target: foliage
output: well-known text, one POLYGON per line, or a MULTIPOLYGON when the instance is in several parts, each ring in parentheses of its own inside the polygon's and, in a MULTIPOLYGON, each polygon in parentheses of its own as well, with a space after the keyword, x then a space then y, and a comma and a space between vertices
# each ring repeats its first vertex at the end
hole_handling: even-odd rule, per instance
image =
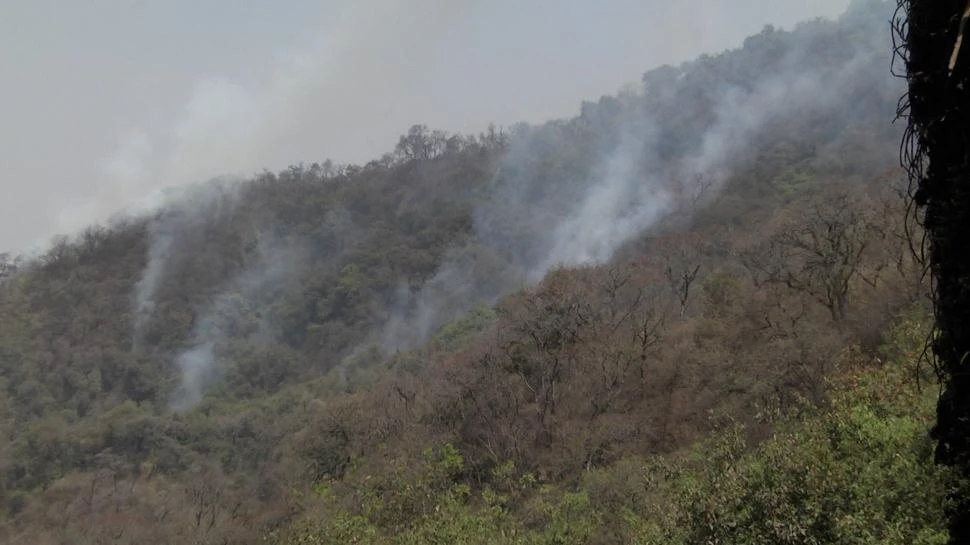
MULTIPOLYGON (((740 425, 729 423, 709 439, 674 457, 625 458, 611 465, 586 472, 573 491, 562 485, 538 485, 530 474, 517 473, 510 463, 495 469, 493 483, 477 489, 454 479, 464 467, 461 455, 450 444, 425 452, 422 469, 408 477, 393 468, 391 481, 363 479, 359 505, 293 524, 292 533, 274 534, 279 543, 323 543, 339 537, 346 527, 376 543, 512 543, 535 544, 602 543, 814 543, 945 543, 947 536, 941 513, 947 487, 943 472, 932 463, 932 444, 926 435, 933 418, 933 394, 916 386, 912 374, 922 346, 907 334, 888 336, 886 350, 899 355, 878 365, 856 353, 846 354, 843 371, 834 378, 836 392, 831 407, 785 417, 772 437, 758 444, 748 443, 740 425)), ((922 310, 908 312, 897 320, 893 332, 914 326, 926 332, 928 318, 922 310)), ((332 508, 338 505, 330 487, 326 489, 326 503, 332 508)))
POLYGON ((739 49, 646 73, 641 91, 584 103, 578 117, 465 137, 415 125, 401 138, 395 152, 365 165, 303 164, 234 184, 202 183, 154 213, 59 239, 37 260, 0 258, 0 541, 14 543, 436 543, 611 543, 936 541, 939 476, 928 463, 926 393, 913 390, 908 364, 923 339, 922 315, 909 309, 925 292, 917 264, 907 257, 902 209, 890 186, 896 134, 880 116, 896 101, 867 62, 844 101, 830 110, 785 114, 750 136, 751 146, 728 161, 732 174, 720 183, 682 178, 718 119, 718 100, 728 90, 757 85, 780 58, 808 46, 812 71, 834 75, 867 42, 880 6, 841 21, 816 21, 787 32, 767 29, 739 49), (527 283, 539 229, 582 197, 586 180, 634 123, 657 123, 656 168, 676 189, 669 216, 599 265, 555 269, 539 282, 527 283), (179 356, 197 348, 203 333, 212 337, 213 381, 196 407, 175 413, 171 401, 180 381, 179 356), (422 324, 423 337, 395 343, 385 329, 412 303, 457 269, 462 275, 453 290, 440 292, 441 315, 422 324), (490 198, 515 181, 530 198, 490 198), (842 227, 832 244, 813 245, 832 223, 842 227))

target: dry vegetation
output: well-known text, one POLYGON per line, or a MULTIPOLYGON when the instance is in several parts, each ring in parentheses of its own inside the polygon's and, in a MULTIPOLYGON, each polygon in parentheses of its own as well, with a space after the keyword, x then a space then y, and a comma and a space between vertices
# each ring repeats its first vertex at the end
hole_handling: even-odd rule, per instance
POLYGON ((514 276, 508 254, 525 219, 508 210, 504 247, 477 240, 474 225, 483 191, 501 172, 502 159, 525 133, 542 146, 529 170, 551 195, 563 177, 581 178, 593 168, 593 153, 622 121, 648 112, 659 120, 669 172, 702 143, 716 89, 755 77, 765 58, 807 42, 821 63, 837 66, 847 49, 860 49, 888 6, 863 2, 842 22, 813 22, 792 32, 764 31, 739 49, 688 64, 683 79, 659 69, 646 75, 643 96, 605 97, 574 119, 465 137, 413 127, 392 154, 363 166, 310 165, 260 175, 233 187, 202 186, 183 203, 111 228, 93 227, 34 261, 0 261, 0 540, 10 543, 704 543, 939 543, 942 485, 928 447, 929 398, 912 381, 925 329, 925 284, 910 247, 894 161, 898 133, 882 115, 894 106, 897 92, 864 72, 832 110, 788 114, 759 131, 722 186, 684 179, 675 212, 621 248, 607 264, 555 269, 536 285, 524 285, 449 322, 419 347, 386 353, 374 335, 395 311, 402 283, 415 292, 456 250, 474 258, 476 286, 514 276), (172 356, 186 349, 213 300, 220 301, 222 340, 213 348, 222 373, 197 408, 174 414, 169 405, 179 380, 172 356), (153 238, 167 217, 175 217, 175 244, 156 292, 152 318, 133 347, 133 293, 145 269, 153 238), (266 240, 289 249, 286 279, 249 291, 232 280, 253 267, 266 240))

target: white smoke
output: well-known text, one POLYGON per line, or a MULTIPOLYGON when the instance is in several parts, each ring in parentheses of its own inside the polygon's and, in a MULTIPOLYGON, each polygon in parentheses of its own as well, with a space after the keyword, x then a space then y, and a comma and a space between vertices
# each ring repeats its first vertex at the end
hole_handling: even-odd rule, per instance
POLYGON ((637 152, 642 149, 641 139, 634 139, 638 146, 625 141, 605 159, 604 177, 592 181, 584 197, 576 208, 554 227, 546 256, 530 273, 530 281, 540 282, 551 269, 562 266, 568 267, 603 263, 612 258, 617 249, 654 224, 669 209, 670 199, 662 183, 642 172, 637 163, 637 152))
MULTIPOLYGON (((829 112, 845 103, 844 90, 875 76, 861 73, 888 47, 887 37, 875 38, 832 72, 830 63, 816 63, 814 56, 826 45, 815 36, 797 44, 755 76, 741 77, 739 83, 711 89, 711 122, 699 136, 694 151, 676 160, 661 159, 660 144, 677 136, 660 132, 662 124, 651 114, 627 105, 627 111, 636 111, 636 118, 592 127, 607 127, 608 133, 597 133, 590 140, 590 149, 571 150, 560 133, 576 129, 570 122, 554 122, 538 128, 517 128, 486 201, 475 213, 475 241, 506 257, 510 266, 500 282, 481 287, 476 268, 464 260, 450 259, 388 322, 383 335, 385 349, 414 347, 427 340, 438 328, 479 303, 489 303, 524 284, 537 283, 553 268, 605 264, 620 249, 672 214, 689 218, 698 199, 712 199, 750 154, 760 133, 769 125, 806 112, 829 112), (549 181, 545 164, 571 154, 594 153, 590 173, 564 172, 549 181)), ((618 97, 618 101, 643 101, 645 93, 657 93, 666 111, 678 106, 676 88, 688 76, 711 79, 709 58, 663 71, 666 88, 645 87, 639 94, 618 97)), ((771 40, 771 30, 762 38, 771 40)))
POLYGON ((153 222, 149 228, 150 242, 146 266, 140 279, 135 286, 135 303, 132 346, 133 350, 139 350, 145 331, 155 312, 155 296, 157 288, 162 279, 169 258, 176 240, 177 234, 176 226, 167 221, 153 222))
POLYGON ((76 3, 53 8, 44 2, 27 2, 0 17, 0 36, 13 40, 0 49, 6 84, 0 87, 0 141, 7 182, 0 204, 0 249, 18 251, 46 242, 51 234, 76 232, 161 187, 188 183, 227 173, 247 174, 266 168, 277 170, 299 161, 363 162, 391 148, 402 130, 416 122, 451 131, 476 132, 489 123, 507 124, 566 115, 578 100, 611 91, 645 67, 677 62, 731 46, 768 23, 786 26, 811 17, 837 15, 849 0, 700 0, 689 5, 663 0, 603 2, 547 0, 448 1, 444 0, 333 0, 234 10, 202 9, 185 0, 170 0, 147 10, 124 9, 123 3, 102 1, 98 9, 76 3), (93 11, 99 15, 82 26, 76 22, 93 11), (167 32, 156 32, 161 20, 167 32))
POLYGON ((204 342, 180 354, 175 361, 181 373, 181 380, 180 385, 173 398, 170 405, 171 409, 177 412, 182 412, 190 409, 201 401, 208 386, 214 382, 219 377, 216 373, 214 347, 214 342, 204 342))
POLYGON ((524 271, 501 265, 496 255, 485 249, 462 248, 451 252, 449 256, 433 277, 423 284, 414 294, 408 285, 402 283, 398 290, 398 301, 383 329, 380 341, 383 348, 390 351, 415 347, 428 340, 442 324, 458 318, 467 310, 481 304, 492 304, 509 291, 511 287, 521 285, 526 281, 524 271))
POLYGON ((170 405, 174 411, 187 411, 198 404, 210 386, 221 377, 224 370, 219 366, 219 352, 231 338, 242 338, 257 342, 273 342, 277 336, 272 323, 263 317, 267 305, 274 300, 274 295, 295 279, 305 265, 302 261, 306 253, 300 244, 276 240, 269 236, 258 236, 257 256, 254 262, 224 287, 197 321, 192 333, 190 347, 177 355, 174 360, 180 371, 181 381, 172 398, 170 405))
POLYGON ((135 285, 133 297, 133 319, 132 350, 139 350, 155 312, 157 291, 165 277, 170 261, 179 251, 179 246, 184 237, 203 228, 205 221, 216 221, 233 206, 239 181, 226 178, 202 184, 172 189, 155 193, 139 207, 155 210, 148 220, 148 246, 145 266, 139 280, 135 285))

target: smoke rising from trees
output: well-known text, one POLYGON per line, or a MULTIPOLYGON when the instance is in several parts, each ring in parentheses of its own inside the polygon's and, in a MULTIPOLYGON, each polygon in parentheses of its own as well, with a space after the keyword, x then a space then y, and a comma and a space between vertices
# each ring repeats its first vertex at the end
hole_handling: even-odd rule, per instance
MULTIPOLYGON (((479 303, 490 303, 525 284, 539 283, 553 268, 605 264, 618 250, 665 219, 688 219, 701 201, 713 199, 746 159, 765 129, 808 111, 826 119, 854 113, 845 109, 845 94, 875 81, 890 89, 897 87, 882 62, 890 46, 887 30, 865 21, 858 30, 866 36, 862 47, 845 53, 834 65, 822 61, 820 55, 827 39, 825 27, 806 22, 801 42, 776 48, 779 32, 769 27, 749 41, 765 58, 758 74, 736 73, 734 84, 704 88, 709 123, 693 132, 677 124, 680 94, 710 79, 710 56, 676 67, 665 66, 644 75, 642 90, 604 98, 597 104, 586 104, 580 117, 538 127, 520 126, 511 134, 509 147, 482 206, 475 211, 475 241, 509 260, 498 281, 482 283, 478 264, 469 261, 465 253, 445 263, 437 275, 412 297, 402 315, 392 317, 383 335, 383 345, 390 349, 418 346, 438 328, 479 303), (584 132, 589 148, 572 151, 579 158, 553 159, 545 155, 548 150, 560 150, 570 130, 584 132), (598 116, 625 116, 621 123, 600 123, 598 116), (548 178, 548 161, 558 161, 554 178, 548 178), (671 158, 671 141, 681 144, 682 152, 671 158)), ((843 16, 849 20, 866 7, 861 4, 843 16)))
MULTIPOLYGON (((533 126, 522 123, 491 137, 502 141, 505 150, 490 182, 476 194, 471 237, 451 249, 433 277, 418 283, 402 280, 383 325, 371 340, 389 351, 414 347, 428 340, 441 327, 479 304, 491 304, 518 287, 538 283, 554 268, 602 264, 646 232, 666 223, 688 220, 701 202, 716 199, 721 188, 753 159, 749 154, 770 127, 807 112, 827 120, 856 115, 846 109, 845 93, 864 92, 867 86, 892 82, 878 67, 888 48, 888 36, 866 18, 857 29, 867 39, 851 41, 855 48, 838 52, 835 59, 825 57, 833 28, 822 23, 805 23, 798 31, 799 40, 781 39, 780 31, 769 28, 745 42, 745 48, 718 59, 717 67, 736 64, 737 73, 713 74, 713 57, 653 70, 644 75, 641 87, 583 105, 579 117, 533 126)), ((177 230, 192 230, 193 217, 213 213, 201 194, 168 218, 158 218, 150 224, 151 241, 145 271, 136 288, 134 347, 139 345, 153 308, 153 293, 179 238, 177 230)), ((194 325, 192 347, 175 358, 185 380, 178 406, 187 408, 197 401, 210 379, 222 335, 219 323, 225 304, 219 295, 210 312, 194 325)), ((389 165, 430 161, 459 145, 442 132, 415 127, 401 140, 396 155, 389 155, 377 163, 389 165)), ((280 272, 254 260, 226 290, 254 295, 281 280, 280 272)))
POLYGON ((687 11, 674 2, 617 0, 608 6, 586 0, 497 1, 461 3, 422 0, 404 3, 388 0, 273 3, 257 2, 242 10, 222 0, 200 9, 193 3, 177 0, 135 10, 102 0, 45 10, 45 4, 21 3, 0 16, 0 62, 7 71, 7 84, 0 91, 0 144, 9 182, 0 205, 0 251, 19 251, 46 245, 51 234, 75 232, 137 202, 158 188, 190 183, 225 174, 248 175, 263 168, 279 169, 300 161, 366 161, 391 147, 401 130, 417 122, 452 131, 475 132, 489 123, 535 122, 572 113, 579 99, 612 91, 647 67, 679 61, 734 45, 767 23, 787 26, 810 17, 837 15, 848 0, 702 0, 687 11))

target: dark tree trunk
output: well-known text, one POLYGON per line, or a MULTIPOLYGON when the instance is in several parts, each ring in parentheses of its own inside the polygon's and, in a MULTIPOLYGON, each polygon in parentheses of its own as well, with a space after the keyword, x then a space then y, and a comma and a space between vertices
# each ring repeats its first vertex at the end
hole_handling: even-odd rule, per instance
MULTIPOLYGON (((942 385, 933 435, 937 442, 936 458, 938 463, 951 467, 959 481, 970 479, 970 324, 970 136, 970 47, 963 35, 969 0, 901 0, 901 10, 897 23, 909 86, 908 107, 909 126, 903 148, 903 163, 909 170, 914 189, 913 197, 927 234, 929 264, 933 282, 937 330, 933 350, 942 385)), ((970 543, 970 499, 964 486, 953 488, 948 514, 952 543, 970 543)))

